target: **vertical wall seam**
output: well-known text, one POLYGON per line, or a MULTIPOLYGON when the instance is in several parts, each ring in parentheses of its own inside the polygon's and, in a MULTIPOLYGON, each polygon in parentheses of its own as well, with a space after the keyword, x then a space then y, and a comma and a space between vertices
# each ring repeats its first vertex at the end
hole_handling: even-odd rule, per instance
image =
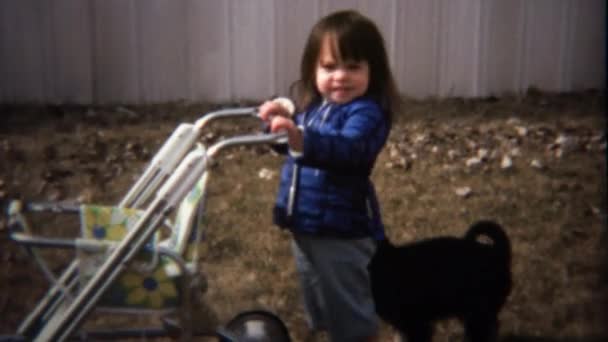
POLYGON ((392 3, 392 13, 390 27, 390 33, 389 31, 390 37, 390 60, 392 61, 393 69, 395 69, 397 64, 396 55, 396 45, 397 25, 398 13, 397 15, 398 9, 398 1, 394 0, 392 3))
POLYGON ((528 11, 526 10, 527 2, 523 0, 520 0, 520 19, 522 23, 520 26, 521 28, 518 37, 519 45, 517 69, 516 92, 520 93, 525 92, 526 82, 525 77, 526 69, 526 64, 527 38, 527 32, 528 28, 527 19, 527 15, 528 11))
POLYGON ((480 28, 481 32, 480 43, 480 53, 479 58, 480 64, 480 70, 478 78, 478 92, 484 96, 488 96, 490 95, 488 78, 489 68, 488 54, 490 37, 490 15, 492 12, 493 1, 485 1, 481 0, 480 21, 480 28))
POLYGON ((443 71, 442 68, 443 68, 441 54, 441 39, 442 33, 441 31, 442 27, 441 8, 439 8, 438 0, 433 0, 432 5, 432 14, 434 19, 435 25, 434 46, 434 56, 436 68, 434 74, 434 89, 431 91, 438 96, 443 96, 440 92, 441 75, 443 71))
POLYGON ((193 89, 191 72, 187 72, 190 68, 191 64, 191 59, 190 55, 191 51, 191 40, 192 38, 190 32, 190 17, 189 13, 191 13, 190 9, 191 1, 184 1, 182 9, 182 15, 184 19, 182 28, 183 30, 183 36, 185 37, 182 60, 182 72, 185 79, 186 88, 183 95, 185 100, 191 101, 195 100, 195 97, 193 89))
POLYGON ((229 43, 227 44, 228 50, 228 58, 230 65, 226 68, 227 86, 228 86, 227 97, 231 100, 235 100, 235 88, 234 74, 233 70, 236 63, 236 59, 233 53, 234 48, 233 47, 235 36, 234 38, 235 31, 233 27, 233 22, 232 18, 234 13, 233 12, 234 7, 233 4, 233 0, 229 0, 223 4, 225 4, 225 11, 227 27, 228 39, 229 43))
POLYGON ((131 3, 130 10, 133 16, 134 22, 131 27, 132 33, 130 38, 134 39, 136 48, 135 49, 133 59, 137 64, 135 79, 136 79, 136 88, 134 97, 137 99, 136 102, 145 103, 148 95, 147 91, 144 87, 144 74, 143 70, 144 66, 143 59, 143 53, 139 53, 144 49, 143 40, 143 29, 142 27, 143 23, 140 14, 140 0, 135 0, 131 3))
POLYGON ((483 31, 481 26, 482 16, 482 11, 483 1, 476 1, 476 18, 474 31, 475 33, 473 44, 474 44, 473 65, 472 71, 473 75, 472 80, 472 92, 469 96, 479 96, 479 78, 481 73, 480 70, 482 67, 482 61, 481 40, 483 35, 483 31))
POLYGON ((46 51, 44 54, 47 58, 46 66, 50 62, 52 66, 46 70, 42 70, 45 77, 43 98, 48 102, 53 103, 58 102, 57 89, 57 67, 58 67, 56 31, 54 25, 54 7, 57 6, 54 2, 45 3, 45 5, 50 7, 45 8, 49 14, 47 23, 48 27, 47 36, 49 39, 47 44, 42 44, 46 51))
POLYGON ((271 26, 272 31, 271 35, 272 39, 270 39, 270 62, 269 66, 271 78, 271 88, 270 93, 275 95, 278 91, 277 88, 278 80, 277 61, 277 57, 276 42, 278 38, 277 31, 277 7, 276 0, 272 0, 271 13, 270 17, 273 22, 271 26))
POLYGON ((563 32, 560 32, 562 36, 560 40, 560 53, 559 66, 560 70, 558 84, 559 92, 569 88, 570 88, 571 82, 570 76, 571 66, 571 54, 568 52, 573 50, 573 42, 571 39, 571 34, 573 27, 573 20, 576 15, 578 6, 574 6, 573 0, 565 0, 561 13, 563 22, 563 32))
POLYGON ((96 54, 97 46, 97 40, 96 36, 97 32, 97 23, 95 7, 94 0, 87 0, 88 7, 90 30, 89 34, 90 38, 90 54, 89 59, 91 63, 89 67, 90 87, 90 96, 91 102, 96 103, 99 101, 98 91, 98 87, 97 70, 98 69, 97 62, 96 54))

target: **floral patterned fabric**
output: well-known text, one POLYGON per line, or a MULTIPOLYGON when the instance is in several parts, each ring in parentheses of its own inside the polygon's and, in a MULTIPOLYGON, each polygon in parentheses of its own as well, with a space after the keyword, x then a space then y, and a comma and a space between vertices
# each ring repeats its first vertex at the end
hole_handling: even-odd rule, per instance
MULTIPOLYGON (((168 275, 166 269, 174 267, 173 262, 167 258, 161 257, 155 269, 150 272, 141 272, 133 268, 127 268, 119 277, 106 291, 99 302, 103 306, 118 307, 128 309, 163 309, 177 306, 179 294, 176 280, 168 275)), ((132 209, 105 206, 83 205, 81 209, 81 219, 82 235, 85 240, 114 241, 120 241, 137 221, 142 212, 132 209)), ((104 262, 110 252, 110 247, 101 252, 97 251, 93 252, 86 248, 80 248, 78 254, 80 264, 81 284, 84 285, 95 273, 104 262)), ((142 251, 133 262, 145 265, 150 263, 153 257, 151 252, 142 251)))

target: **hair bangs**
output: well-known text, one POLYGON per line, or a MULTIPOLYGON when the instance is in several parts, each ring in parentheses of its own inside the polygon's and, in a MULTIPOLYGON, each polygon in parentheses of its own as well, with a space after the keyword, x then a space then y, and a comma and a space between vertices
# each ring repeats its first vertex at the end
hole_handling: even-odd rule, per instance
POLYGON ((362 44, 361 37, 356 31, 357 30, 345 30, 341 32, 336 32, 334 35, 334 49, 339 51, 331 51, 343 61, 355 61, 357 62, 365 60, 369 60, 367 45, 366 44, 362 44))

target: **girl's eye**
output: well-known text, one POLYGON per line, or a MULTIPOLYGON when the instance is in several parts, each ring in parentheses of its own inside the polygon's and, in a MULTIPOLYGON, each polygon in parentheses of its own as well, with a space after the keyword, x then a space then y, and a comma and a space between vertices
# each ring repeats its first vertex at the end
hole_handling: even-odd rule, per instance
POLYGON ((330 71, 335 69, 336 68, 336 64, 332 63, 321 63, 321 67, 326 70, 330 71))
POLYGON ((346 63, 345 68, 346 66, 346 69, 353 71, 359 70, 362 66, 361 63, 358 63, 355 62, 351 63, 346 63))

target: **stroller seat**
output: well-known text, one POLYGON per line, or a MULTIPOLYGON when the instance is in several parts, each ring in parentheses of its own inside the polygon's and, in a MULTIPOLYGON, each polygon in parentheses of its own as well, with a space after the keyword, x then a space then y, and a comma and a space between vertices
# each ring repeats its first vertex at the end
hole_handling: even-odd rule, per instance
MULTIPOLYGON (((98 304, 104 308, 112 307, 123 309, 148 309, 157 310, 170 307, 175 307, 179 304, 178 297, 178 286, 176 281, 175 262, 164 256, 159 257, 155 255, 154 246, 158 241, 158 233, 151 242, 140 252, 133 262, 134 265, 121 274, 104 293, 98 304)), ((79 280, 82 286, 91 279, 110 253, 142 214, 140 210, 116 207, 96 205, 84 205, 80 207, 81 229, 81 238, 77 240, 77 259, 79 263, 79 280)))
MULTIPOLYGON (((180 306, 183 296, 180 284, 182 271, 177 261, 159 252, 159 247, 166 251, 170 251, 182 257, 186 269, 191 277, 197 275, 195 262, 198 258, 198 245, 202 238, 197 235, 202 233, 202 228, 199 224, 198 211, 204 184, 201 179, 181 202, 173 223, 168 220, 163 224, 170 232, 163 240, 162 231, 158 230, 151 241, 138 254, 133 261, 134 265, 118 277, 116 281, 106 290, 99 302, 101 309, 136 310, 153 310, 168 311, 180 306)), ((138 209, 99 205, 80 205, 81 238, 77 242, 77 257, 80 266, 79 273, 81 284, 86 284, 107 258, 107 256, 144 213, 138 209)))

